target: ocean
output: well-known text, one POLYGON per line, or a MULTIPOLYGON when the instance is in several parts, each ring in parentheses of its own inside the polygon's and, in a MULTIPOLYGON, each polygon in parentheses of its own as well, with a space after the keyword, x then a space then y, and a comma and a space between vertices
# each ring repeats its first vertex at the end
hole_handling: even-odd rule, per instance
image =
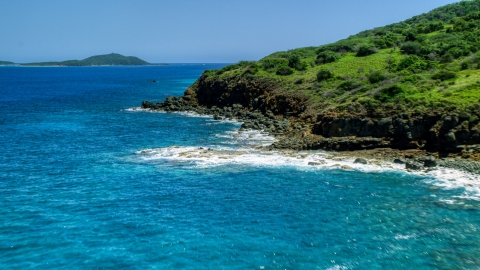
POLYGON ((253 129, 239 133, 240 122, 217 121, 210 117, 187 113, 166 113, 146 111, 138 108, 143 100, 160 101, 171 95, 179 96, 207 69, 222 68, 225 64, 174 64, 167 66, 125 67, 0 67, 0 269, 7 269, 106 269, 426 269, 480 269, 480 181, 476 176, 442 168, 428 173, 410 173, 393 164, 361 165, 326 152, 282 152, 261 150, 257 146, 270 144, 276 139, 253 129), (327 164, 309 167, 308 162, 324 159, 327 164))

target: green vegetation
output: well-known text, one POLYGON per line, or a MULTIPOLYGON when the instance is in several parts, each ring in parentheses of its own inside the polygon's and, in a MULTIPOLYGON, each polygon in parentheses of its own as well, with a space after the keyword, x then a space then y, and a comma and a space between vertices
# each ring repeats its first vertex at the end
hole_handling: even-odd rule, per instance
POLYGON ((370 112, 385 113, 397 111, 414 112, 452 111, 477 113, 480 107, 480 0, 470 0, 444 6, 426 13, 401 22, 365 31, 334 43, 316 47, 309 47, 274 53, 256 62, 244 61, 217 71, 208 71, 203 74, 212 79, 220 79, 242 75, 246 79, 265 79, 275 82, 277 90, 305 95, 309 98, 310 108, 317 112, 326 111, 335 111, 343 114, 348 107, 362 106, 370 112))
POLYGON ((0 65, 14 65, 15 63, 7 61, 0 61, 0 65))
POLYGON ((59 62, 45 62, 35 63, 21 64, 28 66, 90 66, 113 65, 152 65, 145 61, 133 56, 125 56, 118 54, 112 53, 110 54, 93 56, 82 60, 70 60, 59 62))

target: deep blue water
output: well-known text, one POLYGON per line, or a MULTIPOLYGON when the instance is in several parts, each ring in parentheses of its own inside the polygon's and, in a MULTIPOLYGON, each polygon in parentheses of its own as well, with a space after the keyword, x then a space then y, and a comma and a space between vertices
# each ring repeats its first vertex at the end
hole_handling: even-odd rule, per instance
POLYGON ((0 268, 80 269, 84 268, 231 269, 480 269, 480 202, 474 198, 464 196, 467 188, 449 188, 429 175, 415 175, 393 170, 353 171, 300 165, 303 160, 252 152, 232 160, 208 156, 198 159, 181 158, 179 152, 200 151, 209 148, 248 151, 251 140, 233 137, 240 124, 186 115, 132 111, 144 100, 159 101, 170 95, 180 95, 205 69, 220 68, 222 64, 144 67, 0 67, 0 268))

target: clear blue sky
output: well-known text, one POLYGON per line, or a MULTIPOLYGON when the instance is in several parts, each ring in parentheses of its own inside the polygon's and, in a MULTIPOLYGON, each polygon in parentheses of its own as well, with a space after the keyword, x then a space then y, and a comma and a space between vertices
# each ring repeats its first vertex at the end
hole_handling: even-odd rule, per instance
POLYGON ((126 55, 134 55, 152 63, 163 62, 173 63, 178 62, 220 62, 229 63, 241 60, 257 60, 273 52, 308 46, 315 46, 333 42, 364 30, 400 21, 425 12, 437 7, 458 1, 446 0, 405 0, 401 1, 385 0, 247 0, 238 1, 228 0, 54 0, 34 1, 30 0, 0 0, 0 60, 17 62, 56 61, 74 59, 83 59, 89 56, 114 52, 126 55))

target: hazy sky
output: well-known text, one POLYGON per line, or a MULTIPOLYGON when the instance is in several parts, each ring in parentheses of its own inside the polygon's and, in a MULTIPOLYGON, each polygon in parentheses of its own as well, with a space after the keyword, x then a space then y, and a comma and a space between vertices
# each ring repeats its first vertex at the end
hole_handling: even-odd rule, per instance
POLYGON ((257 60, 273 52, 308 46, 315 46, 333 42, 364 30, 400 21, 425 12, 437 7, 458 1, 446 0, 405 0, 401 1, 385 0, 250 0, 235 1, 231 0, 51 0, 0 0, 0 60, 17 62, 56 61, 74 59, 83 59, 89 56, 114 52, 126 55, 134 55, 152 63, 199 62, 236 62, 240 60, 257 60))

